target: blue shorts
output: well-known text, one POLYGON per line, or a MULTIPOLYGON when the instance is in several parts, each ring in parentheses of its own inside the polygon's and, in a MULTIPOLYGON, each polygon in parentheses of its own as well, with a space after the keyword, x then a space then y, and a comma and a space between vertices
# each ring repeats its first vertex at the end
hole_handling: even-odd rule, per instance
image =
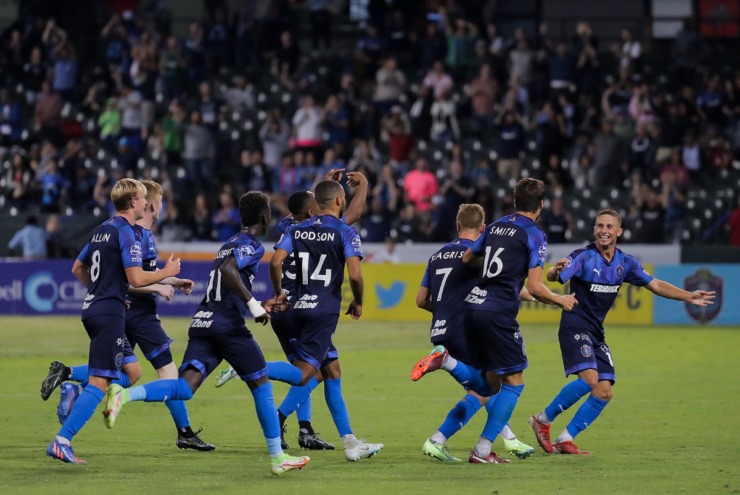
POLYGON ((588 369, 595 369, 598 373, 598 379, 615 382, 615 370, 610 350, 607 344, 587 329, 577 327, 569 324, 561 325, 558 334, 563 362, 566 376, 588 369))
POLYGON ((126 336, 130 343, 132 348, 139 346, 144 354, 145 358, 150 361, 154 369, 159 369, 173 362, 170 345, 173 341, 166 333, 162 326, 157 314, 149 311, 129 311, 126 315, 126 336))
POLYGON ((224 332, 211 334, 207 336, 190 336, 180 369, 180 373, 191 367, 199 371, 205 378, 218 367, 222 360, 226 360, 229 365, 234 369, 243 381, 247 382, 254 381, 267 375, 267 365, 261 350, 259 346, 247 328, 243 327, 224 332))
POLYGON ((89 356, 89 376, 104 377, 115 379, 120 378, 120 369, 124 362, 125 321, 123 317, 111 315, 101 315, 97 316, 91 316, 81 321, 90 339, 89 356))
POLYGON ((471 364, 472 357, 469 351, 467 340, 466 340, 464 335, 460 335, 458 331, 458 335, 453 336, 447 335, 436 336, 431 339, 431 343, 434 345, 441 345, 445 347, 453 358, 467 364, 471 364))
POLYGON ((273 330, 279 342, 288 361, 292 363, 297 358, 292 341, 297 340, 299 335, 296 327, 293 323, 292 312, 287 311, 283 312, 275 312, 270 314, 271 318, 270 322, 273 330))
POLYGON ((338 358, 338 353, 332 342, 333 335, 336 329, 339 318, 339 314, 311 315, 304 315, 294 311, 292 321, 298 333, 298 338, 291 341, 297 358, 309 364, 318 370, 338 358))
POLYGON ((472 359, 470 365, 483 371, 492 371, 499 375, 521 372, 528 367, 528 362, 523 337, 516 320, 510 316, 502 313, 483 311, 467 308, 465 314, 465 329, 469 351, 472 359))

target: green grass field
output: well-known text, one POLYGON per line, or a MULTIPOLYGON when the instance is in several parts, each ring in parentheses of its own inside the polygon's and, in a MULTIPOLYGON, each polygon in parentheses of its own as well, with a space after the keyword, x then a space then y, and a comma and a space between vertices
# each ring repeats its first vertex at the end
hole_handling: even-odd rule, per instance
MULTIPOLYGON (((39 387, 53 358, 75 365, 86 361, 87 338, 77 318, 0 318, 1 423, 3 436, 0 451, 0 493, 19 493, 147 493, 356 494, 539 494, 543 493, 592 494, 740 493, 740 433, 736 426, 740 415, 740 328, 608 328, 608 338, 619 374, 614 399, 599 420, 576 440, 579 446, 592 452, 592 456, 547 456, 540 450, 529 459, 505 465, 442 464, 420 454, 421 443, 434 432, 463 391, 442 371, 414 383, 408 378, 413 363, 428 351, 425 325, 342 321, 335 340, 342 360, 344 392, 355 434, 386 445, 380 456, 356 463, 346 463, 341 450, 314 453, 307 469, 275 479, 269 473, 266 449, 246 385, 235 381, 215 390, 212 376, 189 404, 192 425, 204 427, 203 438, 218 445, 212 453, 181 451, 174 446, 175 430, 166 408, 162 404, 133 403, 123 411, 114 430, 105 429, 99 411, 74 442, 76 453, 89 462, 85 466, 66 465, 45 457, 45 448, 58 429, 55 411, 58 394, 45 403, 39 398, 39 387)), ((564 383, 555 327, 524 328, 530 365, 525 375, 527 386, 511 421, 512 428, 524 441, 536 445, 526 422, 528 415, 542 409, 564 383)), ((484 415, 480 414, 448 443, 453 454, 466 459, 482 428, 484 415)), ((314 395, 314 425, 323 437, 341 446, 319 388, 314 395)), ((176 362, 183 356, 188 320, 174 319, 164 322, 173 339, 176 362)), ((255 330, 268 359, 281 359, 277 342, 268 327, 255 330)), ((574 411, 574 407, 554 424, 553 433, 559 433, 574 411)), ((295 421, 291 418, 287 440, 297 446, 295 421)), ((276 383, 276 401, 280 400, 288 388, 276 383)), ((144 382, 156 375, 144 361, 144 382)), ((499 439, 493 448, 502 452, 499 439)))

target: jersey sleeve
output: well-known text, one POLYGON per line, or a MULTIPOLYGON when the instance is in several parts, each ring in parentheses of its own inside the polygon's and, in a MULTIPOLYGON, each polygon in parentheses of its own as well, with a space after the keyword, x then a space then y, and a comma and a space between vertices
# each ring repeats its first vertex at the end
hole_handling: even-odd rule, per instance
POLYGON ((571 253, 567 258, 567 263, 565 268, 560 272, 559 281, 562 285, 575 276, 579 276, 581 271, 582 263, 585 251, 578 250, 571 253))
POLYGON ((134 267, 135 266, 142 267, 142 249, 141 236, 136 236, 134 230, 129 227, 127 228, 123 228, 118 231, 119 239, 119 244, 124 268, 134 267))
POLYGON ((262 245, 255 246, 251 244, 241 244, 234 249, 232 253, 237 263, 238 268, 240 271, 253 264, 259 263, 264 253, 264 249, 262 245))
POLYGON ((346 259, 353 257, 363 258, 363 253, 361 240, 357 231, 353 227, 349 227, 344 230, 342 238, 343 240, 344 255, 346 259))
POLYGON ((528 268, 531 269, 538 267, 544 268, 544 264, 547 253, 547 243, 545 234, 538 229, 528 232, 528 241, 529 255, 528 268))
POLYGON ((429 278, 430 266, 431 265, 427 264, 420 286, 422 287, 431 288, 431 282, 429 278))
POLYGON ((88 254, 89 256, 89 244, 86 244, 82 249, 76 259, 86 265, 89 265, 88 254))
POLYGON ((274 246, 274 250, 281 249, 285 251, 290 255, 293 251, 293 246, 292 239, 291 235, 292 229, 288 229, 282 233, 278 241, 274 246))
POLYGON ((148 240, 146 244, 147 248, 147 252, 145 257, 148 259, 157 259, 157 251, 156 244, 154 236, 150 231, 146 231, 148 240))
POLYGON ((654 278, 645 270, 637 259, 629 255, 626 259, 626 266, 625 282, 637 286, 641 287, 649 284, 654 278))
POLYGON ((474 241, 470 248, 473 254, 477 256, 483 256, 485 252, 485 248, 486 244, 488 228, 478 237, 476 241, 474 241))

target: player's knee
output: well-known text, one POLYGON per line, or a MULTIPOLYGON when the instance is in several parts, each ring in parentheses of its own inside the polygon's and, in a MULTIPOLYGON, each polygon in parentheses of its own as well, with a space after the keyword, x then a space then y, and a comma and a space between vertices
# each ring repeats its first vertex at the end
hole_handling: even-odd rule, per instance
POLYGON ((607 402, 610 401, 613 395, 613 390, 610 383, 602 381, 597 386, 593 388, 592 393, 595 397, 602 400, 607 402))
POLYGON ((174 363, 170 362, 170 363, 155 370, 158 378, 163 379, 178 379, 178 372, 177 368, 174 363))
POLYGON ((181 377, 177 380, 177 384, 178 400, 188 400, 192 398, 194 391, 190 384, 186 379, 181 377))

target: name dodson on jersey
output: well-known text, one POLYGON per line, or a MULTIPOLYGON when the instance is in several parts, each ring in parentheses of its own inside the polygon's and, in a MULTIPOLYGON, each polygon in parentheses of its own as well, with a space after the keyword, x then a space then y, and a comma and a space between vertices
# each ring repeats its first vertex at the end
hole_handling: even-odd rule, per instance
POLYGON ((335 232, 324 232, 304 231, 296 230, 292 233, 295 239, 305 240, 326 241, 334 241, 335 237, 335 232))

